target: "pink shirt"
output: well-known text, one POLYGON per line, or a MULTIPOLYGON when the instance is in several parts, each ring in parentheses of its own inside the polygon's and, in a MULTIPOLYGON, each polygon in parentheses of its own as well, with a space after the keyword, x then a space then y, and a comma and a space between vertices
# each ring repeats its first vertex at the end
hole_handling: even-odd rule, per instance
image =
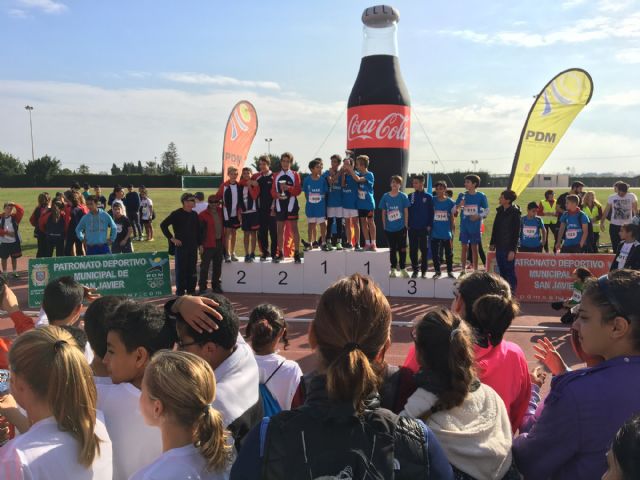
MULTIPOLYGON (((508 341, 502 341, 499 345, 486 348, 474 345, 479 379, 482 383, 493 388, 504 401, 511 423, 514 432, 518 429, 526 412, 531 394, 531 383, 526 358, 521 348, 515 343, 508 341)), ((415 346, 411 345, 403 366, 417 372, 419 368, 415 352, 415 346)))

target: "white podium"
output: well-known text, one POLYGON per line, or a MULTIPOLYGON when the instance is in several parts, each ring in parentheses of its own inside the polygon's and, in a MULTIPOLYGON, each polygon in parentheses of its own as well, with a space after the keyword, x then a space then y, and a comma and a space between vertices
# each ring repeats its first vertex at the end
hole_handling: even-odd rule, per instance
POLYGON ((345 256, 346 258, 346 270, 345 274, 348 276, 356 273, 360 273, 372 277, 378 284, 385 295, 389 295, 390 291, 389 276, 390 267, 389 254, 389 249, 385 248, 381 248, 374 252, 369 251, 359 252, 347 252, 345 256))
POLYGON ((457 277, 454 279, 448 278, 445 272, 439 279, 435 280, 435 298, 454 299, 454 285, 457 280, 458 272, 453 274, 457 277))
POLYGON ((253 293, 262 291, 262 269, 263 265, 259 262, 249 263, 239 262, 223 263, 222 268, 221 282, 223 291, 228 292, 253 293))
POLYGON ((303 294, 304 260, 302 264, 295 264, 293 259, 286 259, 279 263, 265 262, 262 267, 262 293, 288 294, 303 294))
POLYGON ((427 278, 423 278, 419 277, 415 279, 409 278, 389 278, 390 288, 390 296, 416 298, 434 298, 435 294, 435 288, 434 281, 432 277, 433 273, 429 272, 427 278))
POLYGON ((311 250, 304 253, 303 293, 308 294, 321 294, 336 281, 342 278, 346 275, 346 251, 335 251, 327 252, 320 250, 311 250))

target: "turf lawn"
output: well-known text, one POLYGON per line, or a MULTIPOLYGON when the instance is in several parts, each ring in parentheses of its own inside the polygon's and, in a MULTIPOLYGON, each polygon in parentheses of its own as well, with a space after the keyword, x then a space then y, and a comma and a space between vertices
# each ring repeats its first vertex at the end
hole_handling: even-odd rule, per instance
MULTIPOLYGON (((180 206, 179 198, 182 193, 181 189, 149 189, 149 196, 153 201, 157 217, 154 222, 155 238, 153 242, 134 242, 135 252, 162 251, 167 249, 167 243, 159 228, 160 222, 173 210, 180 206)), ((20 230, 23 242, 22 247, 24 256, 35 256, 36 243, 32 233, 33 229, 28 220, 37 202, 37 195, 44 189, 32 188, 18 188, 14 189, 4 188, 0 190, 0 199, 2 203, 12 201, 21 204, 25 209, 25 217, 22 222, 20 230)), ((479 189, 487 195, 491 212, 485 222, 485 234, 483 238, 483 245, 487 248, 498 202, 499 193, 504 189, 489 189, 479 189)), ((523 192, 516 202, 524 212, 528 202, 543 199, 545 188, 529 188, 523 192)), ((304 195, 299 197, 301 217, 299 227, 302 238, 307 239, 307 227, 304 214, 304 195)), ((595 188, 596 196, 602 204, 606 201, 607 196, 613 192, 611 188, 595 188)), ((244 256, 244 249, 242 243, 242 233, 239 231, 236 252, 244 256)), ((459 242, 454 241, 455 261, 459 261, 460 247, 459 242)), ((609 237, 607 232, 602 232, 600 242, 609 244, 609 237)), ((45 190, 52 194, 65 189, 50 188, 45 190)), ((454 200, 463 188, 454 188, 454 200)), ((563 193, 564 189, 556 189, 556 196, 563 193)), ((108 189, 104 188, 103 195, 108 196, 108 189)), ((206 195, 215 192, 205 192, 206 195)))

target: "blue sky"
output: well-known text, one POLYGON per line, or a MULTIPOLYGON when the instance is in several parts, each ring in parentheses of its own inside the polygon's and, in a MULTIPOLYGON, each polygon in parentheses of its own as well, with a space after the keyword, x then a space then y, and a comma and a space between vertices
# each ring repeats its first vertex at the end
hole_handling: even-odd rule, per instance
MULTIPOLYGON (((362 43, 360 15, 370 1, 276 2, 29 0, 0 0, 0 149, 28 161, 30 154, 26 104, 32 105, 36 154, 57 155, 69 169, 86 162, 95 172, 107 169, 114 162, 154 160, 174 140, 184 162, 213 170, 219 169, 224 128, 231 107, 240 99, 249 99, 257 108, 260 126, 250 155, 265 152, 264 137, 273 138, 272 152, 292 151, 302 165, 318 154, 324 158, 345 148, 346 102, 358 69, 362 43)), ((640 83, 640 10, 638 1, 613 0, 503 1, 398 1, 392 3, 401 11, 398 37, 401 66, 413 103, 410 171, 470 168, 472 159, 493 173, 507 173, 532 98, 554 74, 571 67, 582 67, 591 73, 595 84, 593 100, 581 113, 542 171, 564 171, 568 165, 578 171, 640 172, 640 83), (428 143, 422 124, 436 150, 428 143)))

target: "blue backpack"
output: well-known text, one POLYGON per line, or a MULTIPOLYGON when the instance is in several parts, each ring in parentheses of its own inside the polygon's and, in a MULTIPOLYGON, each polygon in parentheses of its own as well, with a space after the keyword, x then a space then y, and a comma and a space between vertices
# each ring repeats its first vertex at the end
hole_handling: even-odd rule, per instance
POLYGON ((270 417, 282 411, 282 409, 277 400, 268 389, 267 384, 284 363, 283 360, 274 371, 267 379, 264 383, 259 383, 259 390, 262 400, 264 415, 266 417, 270 417))

